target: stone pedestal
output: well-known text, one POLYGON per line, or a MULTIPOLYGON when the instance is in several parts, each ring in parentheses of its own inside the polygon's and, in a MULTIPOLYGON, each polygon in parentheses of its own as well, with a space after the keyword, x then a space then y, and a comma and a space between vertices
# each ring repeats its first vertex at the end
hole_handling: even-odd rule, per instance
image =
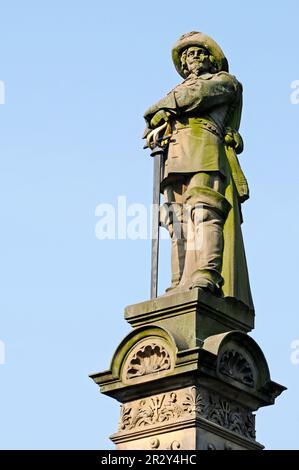
POLYGON ((119 345, 113 357, 110 370, 89 375, 100 386, 101 392, 114 398, 122 404, 118 431, 110 437, 118 449, 178 449, 185 450, 252 449, 256 450, 264 447, 255 440, 255 413, 260 407, 274 404, 275 399, 285 388, 271 380, 267 362, 257 343, 247 334, 254 326, 254 313, 232 299, 218 298, 201 289, 194 290, 163 296, 125 308, 125 318, 134 328, 119 345))

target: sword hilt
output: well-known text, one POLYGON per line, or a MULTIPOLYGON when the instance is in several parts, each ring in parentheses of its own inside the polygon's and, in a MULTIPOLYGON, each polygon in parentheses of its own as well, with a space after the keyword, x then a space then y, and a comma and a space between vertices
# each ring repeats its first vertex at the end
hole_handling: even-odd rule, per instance
POLYGON ((155 148, 157 146, 164 147, 168 144, 168 140, 171 136, 171 127, 169 122, 164 122, 162 125, 154 129, 150 132, 149 133, 146 138, 147 146, 151 149, 155 148), (160 137, 160 134, 162 130, 163 132, 165 128, 166 129, 166 133, 167 135, 160 137))

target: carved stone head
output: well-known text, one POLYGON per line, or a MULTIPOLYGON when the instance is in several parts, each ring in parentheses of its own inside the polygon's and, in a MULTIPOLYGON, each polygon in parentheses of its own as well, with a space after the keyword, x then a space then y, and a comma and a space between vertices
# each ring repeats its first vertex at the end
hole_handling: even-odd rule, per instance
MULTIPOLYGON (((223 52, 218 44, 210 37, 200 32, 189 32, 180 37, 173 47, 172 54, 173 61, 177 71, 184 79, 192 72, 198 74, 199 70, 204 68, 212 73, 215 73, 221 71, 228 71, 228 62, 223 52), (188 63, 188 52, 193 51, 193 58, 190 57, 189 64, 188 63), (192 66, 195 50, 198 56, 192 66)), ((200 73, 204 73, 201 70, 200 73)))
POLYGON ((186 77, 191 73, 192 73, 198 76, 204 73, 208 72, 212 73, 216 73, 218 70, 215 58, 206 48, 202 47, 194 46, 190 46, 183 51, 181 55, 181 63, 183 72, 186 77))

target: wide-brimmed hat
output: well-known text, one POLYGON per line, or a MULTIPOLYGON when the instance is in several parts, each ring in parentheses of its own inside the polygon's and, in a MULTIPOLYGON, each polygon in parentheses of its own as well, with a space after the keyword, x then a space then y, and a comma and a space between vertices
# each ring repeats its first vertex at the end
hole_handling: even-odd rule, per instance
POLYGON ((190 32, 181 36, 178 41, 174 45, 172 51, 172 58, 176 69, 181 76, 185 78, 186 76, 184 72, 183 66, 181 62, 181 55, 186 48, 193 46, 204 47, 216 59, 214 65, 216 64, 217 71, 224 71, 228 72, 229 68, 228 66, 228 62, 223 52, 218 44, 211 38, 205 34, 201 32, 190 32))

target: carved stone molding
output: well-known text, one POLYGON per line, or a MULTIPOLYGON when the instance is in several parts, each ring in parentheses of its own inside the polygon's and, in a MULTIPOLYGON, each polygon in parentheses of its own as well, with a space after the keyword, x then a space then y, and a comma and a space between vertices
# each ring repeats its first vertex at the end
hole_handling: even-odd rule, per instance
POLYGON ((142 427, 153 424, 165 422, 179 418, 184 415, 184 409, 178 402, 176 393, 170 393, 143 399, 138 402, 137 406, 123 405, 122 407, 120 423, 120 429, 123 430, 133 429, 137 427, 142 427))
POLYGON ((213 443, 209 443, 207 446, 207 450, 211 451, 216 450, 216 448, 214 444, 213 443))
POLYGON ((233 349, 224 352, 221 357, 219 363, 219 372, 222 374, 232 378, 237 381, 250 387, 254 387, 254 377, 252 368, 247 359, 239 352, 233 349))
POLYGON ((134 352, 132 356, 129 359, 127 364, 125 368, 125 378, 128 380, 150 374, 170 369, 171 365, 171 361, 170 354, 162 344, 158 344, 153 342, 140 346, 138 350, 134 352))
POLYGON ((175 392, 167 393, 143 399, 139 401, 128 404, 122 405, 119 429, 121 431, 135 431, 139 428, 143 428, 152 425, 158 425, 176 421, 179 419, 187 419, 191 416, 195 418, 200 417, 205 419, 239 435, 255 441, 255 418, 253 414, 240 406, 230 402, 216 394, 204 389, 198 392, 195 386, 175 392))
POLYGON ((166 448, 166 450, 177 450, 181 448, 181 443, 179 441, 175 440, 171 442, 166 448))
POLYGON ((204 400, 200 393, 196 394, 196 388, 192 387, 189 392, 186 393, 185 397, 185 401, 183 401, 183 407, 185 412, 190 414, 195 413, 193 414, 199 415, 203 413, 204 412, 205 404, 204 400))
POLYGON ((253 440, 255 439, 255 416, 250 412, 237 405, 231 403, 215 394, 210 394, 208 398, 210 403, 205 407, 204 417, 210 421, 238 434, 253 440))
MULTIPOLYGON (((165 447, 165 450, 176 450, 180 449, 181 445, 181 444, 179 441, 175 440, 171 442, 165 447)), ((152 450, 160 448, 161 443, 159 439, 157 438, 152 438, 149 443, 150 447, 152 450)))
POLYGON ((154 449, 158 449, 160 446, 160 440, 157 438, 151 438, 149 442, 150 448, 154 450, 154 449))

